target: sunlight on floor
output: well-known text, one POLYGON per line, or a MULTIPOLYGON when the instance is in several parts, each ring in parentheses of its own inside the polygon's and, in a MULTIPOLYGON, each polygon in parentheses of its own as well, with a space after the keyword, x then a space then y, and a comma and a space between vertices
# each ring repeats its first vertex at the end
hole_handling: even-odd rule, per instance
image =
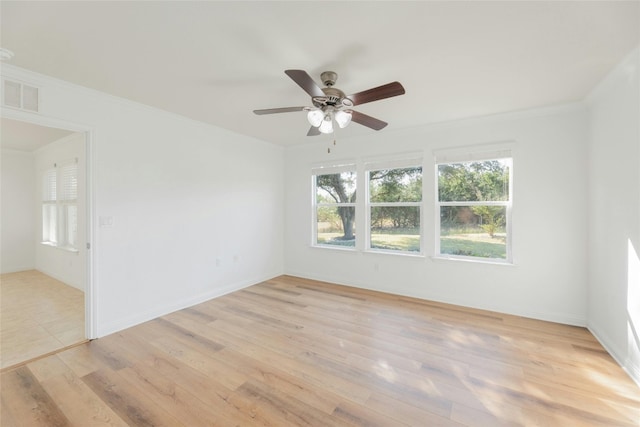
POLYGON ((619 378, 616 376, 611 376, 605 373, 600 372, 600 370, 594 367, 590 369, 583 369, 587 377, 597 383, 599 386, 604 388, 614 394, 627 397, 637 401, 640 405, 640 389, 636 389, 623 386, 620 385, 619 378))
POLYGON ((419 389, 426 393, 430 396, 443 396, 443 393, 441 392, 433 381, 429 379, 424 379, 422 380, 421 380, 419 385, 419 389))
POLYGON ((387 362, 383 360, 379 360, 373 368, 376 375, 382 378, 391 383, 394 383, 397 377, 397 375, 394 369, 387 362))

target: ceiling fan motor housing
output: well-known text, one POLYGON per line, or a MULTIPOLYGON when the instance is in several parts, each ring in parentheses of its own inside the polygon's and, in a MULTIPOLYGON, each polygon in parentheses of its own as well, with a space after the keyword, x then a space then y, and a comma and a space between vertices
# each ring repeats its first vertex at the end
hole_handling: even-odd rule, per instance
POLYGON ((320 89, 324 92, 325 96, 320 96, 312 97, 312 102, 315 107, 324 109, 324 108, 329 106, 338 109, 345 107, 349 107, 353 106, 353 102, 348 98, 346 96, 344 92, 334 87, 333 87, 338 77, 337 73, 330 71, 321 72, 321 80, 326 87, 320 89))
POLYGON ((336 72, 330 71, 326 71, 321 73, 321 79, 324 85, 330 87, 334 85, 337 80, 338 76, 336 72))

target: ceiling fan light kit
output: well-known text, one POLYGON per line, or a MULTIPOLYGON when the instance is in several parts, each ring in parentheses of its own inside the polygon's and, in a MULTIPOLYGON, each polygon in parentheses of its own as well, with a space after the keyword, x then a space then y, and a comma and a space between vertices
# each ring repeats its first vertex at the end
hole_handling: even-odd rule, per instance
POLYGON ((351 111, 347 110, 339 110, 335 112, 334 117, 336 122, 339 126, 340 128, 344 128, 350 124, 352 118, 352 114, 351 111))
POLYGON ((329 134, 333 132, 333 126, 332 119, 330 115, 331 114, 327 114, 322 121, 318 128, 320 132, 325 134, 329 134))
POLYGON ((318 109, 313 109, 315 110, 310 110, 307 115, 308 120, 311 125, 315 127, 319 127, 322 122, 324 118, 324 112, 318 109))
POLYGON ((326 71, 320 74, 321 80, 326 87, 320 88, 305 70, 286 70, 285 73, 306 92, 311 96, 312 107, 289 107, 254 110, 255 114, 260 115, 299 111, 307 111, 307 119, 311 126, 307 136, 313 136, 333 133, 334 129, 333 120, 341 129, 346 127, 353 121, 377 131, 385 127, 387 123, 368 115, 351 110, 351 107, 374 101, 404 94, 405 90, 398 81, 347 96, 344 92, 334 86, 338 76, 334 71, 326 71))

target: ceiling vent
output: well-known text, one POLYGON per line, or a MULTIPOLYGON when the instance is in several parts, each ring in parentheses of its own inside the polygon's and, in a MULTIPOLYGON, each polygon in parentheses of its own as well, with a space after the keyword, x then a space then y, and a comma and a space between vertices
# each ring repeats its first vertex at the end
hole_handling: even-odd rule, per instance
POLYGON ((39 88, 15 81, 5 79, 3 82, 2 102, 4 106, 32 112, 39 112, 39 88))

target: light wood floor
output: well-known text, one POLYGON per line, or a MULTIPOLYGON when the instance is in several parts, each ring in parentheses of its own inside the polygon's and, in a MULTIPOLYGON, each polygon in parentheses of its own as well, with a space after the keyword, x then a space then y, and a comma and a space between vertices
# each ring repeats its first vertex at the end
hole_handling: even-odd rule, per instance
POLYGON ((0 275, 0 368, 4 368, 65 347, 84 340, 84 293, 38 271, 31 270, 0 275))
POLYGON ((206 426, 491 426, 514 425, 539 426, 638 426, 640 421, 640 390, 586 329, 372 292, 283 276, 1 373, 2 426, 101 426, 206 426))

